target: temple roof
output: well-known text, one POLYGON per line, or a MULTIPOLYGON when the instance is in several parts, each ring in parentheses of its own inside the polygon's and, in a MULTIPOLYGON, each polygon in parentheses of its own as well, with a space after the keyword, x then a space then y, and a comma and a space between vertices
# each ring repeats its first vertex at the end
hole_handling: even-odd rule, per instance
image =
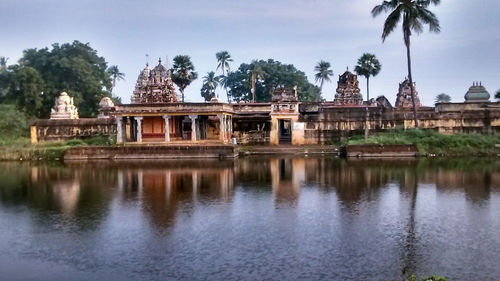
POLYGON ((482 87, 481 82, 473 82, 473 84, 469 89, 464 97, 465 98, 465 102, 489 102, 490 96, 490 95, 483 85, 482 87))

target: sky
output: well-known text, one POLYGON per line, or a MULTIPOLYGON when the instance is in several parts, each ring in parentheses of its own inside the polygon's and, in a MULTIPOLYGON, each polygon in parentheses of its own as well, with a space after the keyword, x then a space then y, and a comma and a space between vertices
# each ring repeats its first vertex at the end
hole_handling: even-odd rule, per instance
MULTIPOLYGON (((64 43, 76 40, 89 44, 111 65, 117 65, 125 75, 125 81, 119 81, 114 91, 125 102, 129 102, 138 74, 146 65, 148 53, 150 65, 156 65, 159 57, 163 60, 181 54, 190 56, 199 76, 186 90, 186 101, 203 101, 200 92, 203 76, 217 68, 215 53, 226 49, 234 60, 230 66, 236 70, 241 63, 248 63, 255 59, 273 59, 296 67, 305 72, 310 82, 314 83, 314 67, 321 59, 331 63, 335 77, 323 87, 323 97, 328 101, 333 100, 338 76, 348 68, 352 71, 359 57, 366 52, 375 54, 382 64, 382 71, 370 80, 370 97, 384 95, 394 104, 399 84, 407 75, 406 51, 400 27, 382 43, 381 36, 385 14, 372 18, 370 11, 383 0, 255 0, 251 1, 195 0, 172 1, 168 0, 82 0, 78 1, 56 0, 0 0, 0 56, 9 57, 9 64, 16 63, 25 49, 49 47, 54 43, 64 43)), ((500 0, 442 0, 440 5, 429 7, 440 20, 441 30, 439 34, 425 32, 411 37, 412 71, 422 104, 432 106, 436 95, 443 93, 450 95, 453 102, 463 102, 465 93, 474 81, 481 81, 492 97, 500 87, 500 0)), ((359 76, 361 92, 366 99, 366 79, 359 76)))

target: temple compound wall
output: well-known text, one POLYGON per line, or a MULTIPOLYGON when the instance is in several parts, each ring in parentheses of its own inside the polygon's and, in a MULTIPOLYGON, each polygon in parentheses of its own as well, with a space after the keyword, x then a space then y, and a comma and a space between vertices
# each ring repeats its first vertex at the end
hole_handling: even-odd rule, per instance
POLYGON ((210 102, 194 103, 179 102, 172 83, 169 70, 160 63, 151 70, 148 65, 140 72, 130 104, 114 105, 110 98, 104 97, 99 104, 99 116, 95 118, 79 119, 77 110, 71 97, 66 93, 61 93, 52 111, 50 120, 35 120, 31 125, 31 137, 32 143, 40 141, 55 141, 96 136, 111 136, 116 138, 117 144, 146 143, 180 144, 195 143, 200 145, 219 144, 231 144, 235 139, 238 144, 303 145, 331 144, 353 135, 358 134, 378 132, 390 129, 408 129, 414 127, 413 102, 417 105, 417 116, 420 128, 435 130, 444 134, 466 133, 493 134, 500 134, 500 103, 489 102, 490 95, 480 83, 473 83, 466 95, 464 103, 440 103, 433 107, 420 106, 415 83, 411 88, 407 80, 400 83, 395 107, 383 96, 363 102, 358 85, 357 76, 347 71, 340 76, 334 100, 325 102, 299 102, 296 88, 279 87, 272 90, 270 103, 222 103, 215 99, 210 102))

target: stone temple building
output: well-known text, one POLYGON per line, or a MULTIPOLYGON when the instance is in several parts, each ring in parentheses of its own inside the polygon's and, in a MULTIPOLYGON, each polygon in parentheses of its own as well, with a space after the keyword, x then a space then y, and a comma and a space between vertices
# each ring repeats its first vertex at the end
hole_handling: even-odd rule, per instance
POLYGON ((339 76, 338 84, 334 100, 334 104, 339 105, 359 105, 363 103, 363 98, 360 92, 359 83, 357 79, 357 75, 352 73, 347 69, 343 74, 339 76))
POLYGON ((490 95, 482 84, 481 82, 473 82, 473 84, 469 89, 464 97, 466 103, 483 102, 489 102, 490 96, 490 95))
MULTIPOLYGON (((395 107, 402 108, 413 108, 413 103, 412 101, 410 83, 408 78, 407 77, 403 82, 399 84, 399 88, 396 99, 395 106, 395 107)), ((418 96, 418 92, 416 88, 416 84, 417 83, 413 82, 413 89, 416 107, 420 107, 421 106, 420 101, 418 96)))
POLYGON ((147 63, 146 66, 139 74, 131 100, 135 104, 160 103, 178 102, 178 98, 175 92, 175 88, 172 81, 170 70, 164 67, 161 63, 161 59, 159 59, 159 64, 151 70, 147 63))
MULTIPOLYGON (((231 144, 233 137, 240 144, 265 144, 278 145, 329 144, 354 134, 363 134, 365 130, 374 132, 397 128, 405 129, 414 127, 409 81, 407 79, 400 84, 394 108, 384 95, 368 102, 363 100, 358 84, 357 76, 348 71, 339 76, 334 101, 312 102, 300 102, 297 87, 277 87, 272 90, 269 102, 253 103, 246 102, 234 103, 224 103, 217 100, 209 102, 179 102, 169 71, 160 61, 152 70, 147 65, 140 73, 129 104, 114 104, 107 96, 100 101, 98 118, 78 118, 77 111, 70 96, 63 92, 57 101, 50 119, 36 120, 31 123, 31 142, 86 138, 98 135, 116 138, 118 144, 128 145, 141 144, 149 145, 190 144, 203 147, 213 144, 231 144)), ((467 133, 500 134, 500 103, 489 101, 490 95, 480 83, 473 83, 465 96, 465 102, 436 104, 435 107, 422 106, 417 98, 417 116, 420 127, 435 130, 444 134, 467 133)))

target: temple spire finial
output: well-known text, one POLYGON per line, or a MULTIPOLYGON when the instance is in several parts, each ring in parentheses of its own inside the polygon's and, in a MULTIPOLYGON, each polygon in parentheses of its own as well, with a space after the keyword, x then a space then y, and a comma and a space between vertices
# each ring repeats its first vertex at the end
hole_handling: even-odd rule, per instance
POLYGON ((158 61, 159 63, 160 65, 161 63, 161 56, 158 61))

